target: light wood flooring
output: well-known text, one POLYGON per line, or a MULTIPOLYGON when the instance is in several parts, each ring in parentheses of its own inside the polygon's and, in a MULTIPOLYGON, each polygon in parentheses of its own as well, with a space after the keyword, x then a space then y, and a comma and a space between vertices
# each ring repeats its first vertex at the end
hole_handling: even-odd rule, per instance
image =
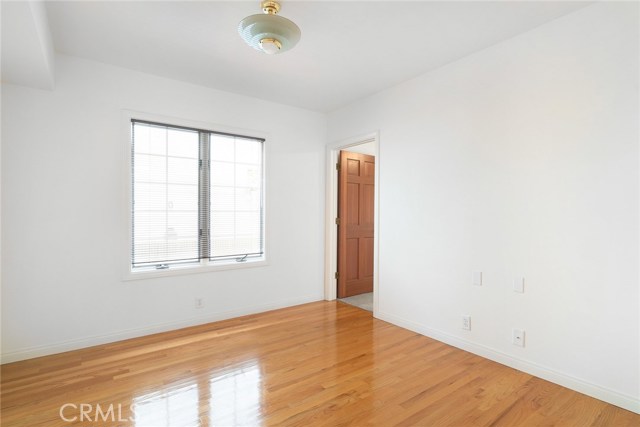
POLYGON ((319 302, 10 364, 2 365, 1 426, 199 426, 264 425, 287 426, 394 426, 640 426, 640 416, 630 412, 373 318, 370 313, 339 302, 319 302))

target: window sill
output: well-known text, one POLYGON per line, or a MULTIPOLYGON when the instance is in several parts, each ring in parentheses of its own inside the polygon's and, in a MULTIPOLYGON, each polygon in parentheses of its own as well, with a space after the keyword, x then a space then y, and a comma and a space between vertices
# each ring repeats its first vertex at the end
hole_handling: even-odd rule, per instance
POLYGON ((128 271, 123 278, 123 281, 128 281, 177 276, 229 270, 234 270, 268 266, 268 262, 264 259, 260 260, 248 261, 240 263, 236 262, 221 263, 213 265, 203 265, 177 266, 168 269, 158 270, 150 270, 128 271))

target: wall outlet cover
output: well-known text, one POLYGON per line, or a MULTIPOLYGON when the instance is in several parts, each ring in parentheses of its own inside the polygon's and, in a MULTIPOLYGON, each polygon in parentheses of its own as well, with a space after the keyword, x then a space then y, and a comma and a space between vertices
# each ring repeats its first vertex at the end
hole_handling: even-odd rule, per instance
POLYGON ((517 346, 524 347, 525 345, 525 331, 520 329, 513 329, 512 338, 512 343, 517 346))
POLYGON ((463 315, 462 318, 462 329, 467 330, 471 330, 471 316, 469 315, 463 315))

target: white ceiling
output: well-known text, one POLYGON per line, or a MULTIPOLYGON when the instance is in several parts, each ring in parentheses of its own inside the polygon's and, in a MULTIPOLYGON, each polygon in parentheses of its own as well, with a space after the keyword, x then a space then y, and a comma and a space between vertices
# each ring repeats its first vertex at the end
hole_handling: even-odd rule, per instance
POLYGON ((46 6, 54 46, 57 52, 95 60, 157 75, 318 111, 326 112, 421 74, 569 13, 590 3, 542 1, 538 2, 504 1, 491 2, 425 1, 400 2, 396 1, 305 1, 283 0, 280 15, 295 21, 302 30, 302 39, 294 49, 281 55, 268 56, 246 46, 237 33, 237 25, 244 16, 261 12, 257 1, 123 1, 49 1, 46 6))

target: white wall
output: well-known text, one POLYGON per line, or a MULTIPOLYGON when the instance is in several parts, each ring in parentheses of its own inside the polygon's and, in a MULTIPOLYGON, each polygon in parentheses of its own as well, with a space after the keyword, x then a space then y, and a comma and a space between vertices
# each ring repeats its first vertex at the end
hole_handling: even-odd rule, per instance
POLYGON ((337 141, 376 130, 380 131, 380 210, 379 317, 640 412, 638 252, 639 229, 638 68, 638 5, 634 3, 609 3, 593 5, 512 39, 329 114, 329 141, 337 141), (526 330, 526 348, 510 344, 512 327, 526 330), (516 276, 526 277, 525 294, 513 293, 511 281, 516 276), (471 286, 472 271, 484 271, 485 286, 471 286), (472 331, 461 330, 461 315, 472 315, 472 331))
POLYGON ((368 155, 375 156, 375 143, 373 142, 368 142, 366 143, 365 143, 349 147, 347 151, 364 154, 368 155))
POLYGON ((10 85, 2 85, 2 318, 3 362, 239 315, 323 298, 322 268, 323 264, 324 154, 326 123, 325 115, 60 55, 56 64, 56 90, 46 91, 10 85), (268 266, 256 268, 123 282, 127 237, 125 183, 126 144, 123 138, 121 110, 126 109, 266 133, 268 266), (205 309, 194 309, 194 297, 204 297, 205 309))

